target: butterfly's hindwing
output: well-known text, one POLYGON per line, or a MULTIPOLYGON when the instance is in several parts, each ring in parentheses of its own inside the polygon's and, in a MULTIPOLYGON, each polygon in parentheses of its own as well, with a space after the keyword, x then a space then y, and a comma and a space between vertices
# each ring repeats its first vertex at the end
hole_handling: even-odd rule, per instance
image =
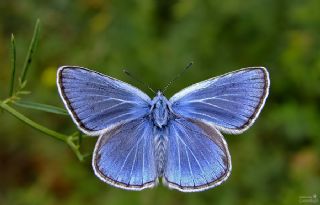
POLYGON ((200 191, 211 188, 220 184, 227 179, 231 171, 231 160, 226 142, 218 130, 199 121, 193 121, 181 118, 170 121, 168 126, 169 132, 167 154, 167 162, 164 174, 164 178, 169 187, 186 192, 200 191))
POLYGON ((93 167, 97 176, 102 180, 114 186, 131 190, 140 190, 145 188, 152 187, 156 185, 157 174, 154 155, 153 132, 153 125, 148 119, 142 118, 144 119, 133 120, 117 127, 100 136, 94 151, 93 162, 93 167))

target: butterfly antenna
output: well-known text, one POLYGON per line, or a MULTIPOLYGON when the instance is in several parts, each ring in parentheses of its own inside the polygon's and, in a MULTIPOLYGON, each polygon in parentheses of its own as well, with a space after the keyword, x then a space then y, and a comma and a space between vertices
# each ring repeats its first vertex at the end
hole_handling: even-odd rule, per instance
POLYGON ((140 80, 125 69, 123 69, 123 72, 134 80, 138 82, 146 87, 150 90, 155 94, 157 93, 149 86, 150 85, 140 80))
POLYGON ((193 62, 190 62, 179 74, 174 77, 176 78, 174 78, 166 85, 162 91, 163 94, 169 87, 170 87, 173 82, 174 82, 184 74, 193 64, 193 62))

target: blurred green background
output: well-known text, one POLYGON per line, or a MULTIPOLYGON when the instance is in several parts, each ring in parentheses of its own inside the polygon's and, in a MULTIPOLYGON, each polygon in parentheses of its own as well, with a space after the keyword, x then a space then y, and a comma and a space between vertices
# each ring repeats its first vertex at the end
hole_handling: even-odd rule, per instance
MULTIPOLYGON (((161 88, 190 62, 194 61, 193 67, 168 90, 167 97, 191 84, 223 73, 250 66, 264 66, 269 69, 271 81, 270 94, 265 106, 254 126, 239 136, 225 135, 232 157, 233 169, 230 178, 220 186, 204 192, 187 194, 167 189, 161 185, 154 189, 138 192, 123 191, 105 184, 96 178, 91 167, 91 156, 83 163, 79 162, 67 145, 36 131, 4 112, 0 111, 0 204, 129 204, 216 204, 300 204, 300 196, 320 196, 320 36, 320 0, 291 1, 281 0, 216 1, 179 0, 135 0, 122 1, 82 0, 77 1, 55 0, 42 1, 38 0, 0 0, 0 100, 7 97, 10 75, 10 37, 13 32, 16 37, 18 68, 22 66, 32 34, 34 24, 37 18, 41 18, 41 38, 28 78, 28 89, 33 93, 24 99, 45 103, 62 107, 55 83, 57 67, 63 65, 79 65, 96 70, 130 83, 152 95, 147 89, 134 82, 121 72, 124 67, 155 88, 161 88)), ((19 108, 22 113, 34 120, 57 131, 68 134, 77 130, 70 117, 51 114, 19 108)), ((83 141, 83 151, 92 152, 96 138, 83 141)))

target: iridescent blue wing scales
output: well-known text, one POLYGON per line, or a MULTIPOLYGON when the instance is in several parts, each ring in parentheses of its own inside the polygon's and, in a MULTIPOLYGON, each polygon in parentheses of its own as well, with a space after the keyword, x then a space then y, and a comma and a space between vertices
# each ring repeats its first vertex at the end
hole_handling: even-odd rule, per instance
POLYGON ((229 133, 240 133, 249 128, 258 116, 263 106, 268 95, 269 87, 269 76, 267 70, 262 67, 252 67, 243 69, 229 73, 200 82, 184 89, 173 96, 170 100, 172 105, 172 109, 177 115, 193 119, 202 120, 213 125, 222 131, 229 133))
POLYGON ((96 175, 105 182, 124 189, 137 190, 155 186, 158 176, 163 177, 164 181, 169 187, 186 192, 199 191, 211 188, 220 184, 229 177, 231 170, 231 158, 225 141, 219 130, 230 133, 240 133, 249 128, 259 114, 267 97, 269 88, 269 78, 267 70, 261 67, 247 68, 233 72, 195 84, 174 95, 167 104, 170 116, 163 130, 167 137, 155 135, 155 120, 151 112, 152 103, 148 96, 133 86, 102 74, 79 67, 64 66, 58 69, 57 83, 61 97, 70 114, 80 130, 89 135, 100 135, 94 151, 92 164, 96 175), (154 143, 159 139, 166 139, 165 143, 154 143))
POLYGON ((105 182, 117 187, 130 190, 139 190, 155 186, 157 182, 156 166, 154 157, 153 134, 153 125, 151 121, 145 118, 142 118, 120 125, 104 134, 100 137, 95 147, 93 158, 93 167, 96 175, 105 182))
POLYGON ((126 83, 110 77, 81 67, 64 66, 59 68, 57 75, 57 83, 60 95, 73 120, 78 126, 80 130, 89 135, 99 135, 111 129, 117 125, 142 117, 148 114, 151 100, 148 96, 136 88, 126 83))
POLYGON ((171 120, 168 126, 169 132, 167 154, 168 154, 166 168, 164 174, 164 179, 170 188, 178 189, 178 190, 186 192, 202 191, 217 186, 227 179, 231 171, 231 158, 225 140, 219 131, 213 127, 196 120, 189 120, 182 118, 177 119, 171 120))

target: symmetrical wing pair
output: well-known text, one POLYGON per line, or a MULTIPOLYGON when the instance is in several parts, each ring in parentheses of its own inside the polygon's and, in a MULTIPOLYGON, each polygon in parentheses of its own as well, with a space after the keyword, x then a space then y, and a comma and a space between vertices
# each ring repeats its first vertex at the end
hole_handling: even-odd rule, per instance
POLYGON ((140 90, 126 83, 102 74, 84 68, 71 66, 64 66, 59 68, 57 75, 57 84, 63 101, 73 120, 82 132, 92 136, 100 135, 95 147, 92 164, 96 175, 103 181, 120 188, 132 190, 138 190, 155 186, 160 178, 168 187, 188 192, 205 190, 219 185, 229 177, 231 169, 231 159, 226 142, 220 132, 235 134, 241 133, 250 127, 258 116, 268 95, 269 83, 268 71, 262 67, 256 67, 246 68, 200 82, 180 91, 168 100, 159 91, 156 97, 152 100, 140 90))

